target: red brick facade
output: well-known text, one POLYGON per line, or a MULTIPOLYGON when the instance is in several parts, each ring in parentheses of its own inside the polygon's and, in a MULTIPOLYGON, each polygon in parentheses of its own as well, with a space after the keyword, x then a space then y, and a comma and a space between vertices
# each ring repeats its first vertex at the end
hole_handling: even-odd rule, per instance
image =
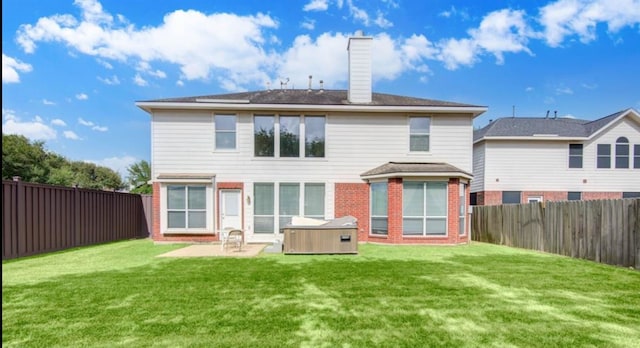
MULTIPOLYGON (((460 182, 458 178, 450 178, 448 184, 448 212, 447 235, 435 237, 403 236, 403 211, 402 207, 403 201, 403 180, 399 178, 389 178, 387 187, 388 195, 388 235, 370 235, 369 190, 369 184, 335 184, 335 217, 351 215, 357 218, 359 230, 358 239, 362 242, 373 242, 391 244, 459 244, 468 242, 468 226, 464 236, 459 235, 459 187, 460 182)), ((469 193, 467 188, 466 196, 468 201, 469 193)))
MULTIPOLYGON (((526 203, 530 197, 542 197, 543 201, 563 201, 568 199, 568 191, 521 191, 521 203, 526 203)), ((476 197, 477 201, 477 205, 498 205, 502 204, 502 191, 482 191, 477 193, 476 197)), ((622 198, 622 192, 582 192, 582 200, 613 199, 618 199, 622 198)))

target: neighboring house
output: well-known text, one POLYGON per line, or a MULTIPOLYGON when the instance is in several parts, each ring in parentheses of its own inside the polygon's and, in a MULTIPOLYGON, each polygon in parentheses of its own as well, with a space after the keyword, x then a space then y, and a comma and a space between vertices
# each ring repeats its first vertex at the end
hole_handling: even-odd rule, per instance
POLYGON ((357 218, 359 242, 456 244, 468 241, 467 209, 472 167, 473 119, 486 111, 486 107, 371 92, 371 37, 359 36, 349 38, 349 90, 337 90, 310 89, 279 89, 229 94, 141 101, 135 104, 151 115, 151 159, 154 196, 154 223, 152 236, 155 241, 185 241, 202 242, 219 240, 219 231, 228 228, 242 228, 248 242, 268 242, 282 239, 281 229, 296 215, 327 220, 349 215, 357 218))
POLYGON ((474 179, 471 185, 471 204, 487 205, 541 201, 611 199, 633 197, 640 197, 640 114, 635 109, 627 109, 593 121, 557 117, 533 118, 509 117, 493 121, 481 129, 474 131, 473 166, 474 179))

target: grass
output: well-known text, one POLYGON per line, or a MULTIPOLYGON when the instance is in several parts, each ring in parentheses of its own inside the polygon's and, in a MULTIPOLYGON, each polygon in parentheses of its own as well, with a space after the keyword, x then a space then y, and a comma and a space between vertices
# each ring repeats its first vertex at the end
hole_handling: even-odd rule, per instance
POLYGON ((181 247, 177 245, 154 245, 150 240, 135 240, 77 249, 69 251, 3 262, 2 299, 2 347, 399 347, 640 347, 640 272, 581 260, 480 243, 454 247, 359 245, 359 255, 298 255, 264 254, 256 258, 155 258, 159 254, 181 247))

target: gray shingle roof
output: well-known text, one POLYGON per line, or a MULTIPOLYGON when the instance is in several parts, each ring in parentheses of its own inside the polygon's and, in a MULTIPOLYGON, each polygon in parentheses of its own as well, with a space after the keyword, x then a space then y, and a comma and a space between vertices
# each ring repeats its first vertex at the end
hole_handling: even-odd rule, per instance
MULTIPOLYGON (((315 89, 310 91, 303 89, 295 89, 281 90, 275 89, 273 90, 264 90, 247 92, 223 94, 149 100, 141 102, 151 102, 192 103, 196 102, 200 99, 213 99, 222 101, 227 100, 231 101, 246 100, 251 104, 295 104, 318 105, 349 105, 347 98, 347 90, 319 90, 315 89)), ((479 106, 452 102, 379 93, 372 93, 372 101, 369 105, 392 106, 426 106, 477 107, 479 106)))
POLYGON ((361 174, 362 177, 397 174, 401 175, 403 173, 427 173, 431 174, 436 173, 456 173, 463 174, 466 176, 472 176, 472 175, 454 166, 447 163, 431 162, 389 162, 361 174))
POLYGON ((474 131, 474 141, 487 137, 527 137, 537 135, 556 135, 562 137, 588 137, 611 122, 632 109, 626 109, 593 121, 580 119, 564 118, 543 118, 521 117, 511 117, 498 119, 492 122, 488 125, 480 129, 474 131))

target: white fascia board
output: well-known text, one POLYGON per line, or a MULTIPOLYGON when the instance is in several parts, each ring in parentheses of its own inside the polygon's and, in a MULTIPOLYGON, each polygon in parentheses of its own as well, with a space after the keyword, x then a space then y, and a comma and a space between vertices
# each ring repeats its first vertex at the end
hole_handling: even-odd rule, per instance
POLYGON ((487 107, 481 107, 473 106, 469 107, 457 106, 448 107, 438 106, 389 106, 367 105, 360 104, 356 105, 326 105, 304 104, 250 104, 228 103, 168 102, 136 102, 137 106, 151 114, 155 110, 223 110, 246 111, 297 111, 320 112, 334 111, 367 112, 400 112, 431 113, 435 112, 440 113, 472 113, 474 118, 487 111, 487 107))
POLYGON ((589 139, 591 139, 597 137, 600 133, 605 132, 606 129, 611 125, 628 116, 632 118, 633 120, 635 117, 636 122, 640 123, 640 114, 639 114, 632 109, 628 109, 628 110, 611 121, 604 126, 597 130, 597 131, 590 135, 589 139))
POLYGON ((589 137, 571 137, 549 136, 489 136, 487 137, 483 137, 474 141, 474 144, 484 141, 495 140, 506 140, 529 141, 585 141, 589 139, 589 137))
POLYGON ((474 176, 459 172, 433 172, 429 173, 421 172, 392 172, 394 173, 378 174, 362 176, 360 177, 364 180, 370 180, 391 178, 400 177, 447 177, 445 178, 455 177, 468 179, 472 179, 474 176))

